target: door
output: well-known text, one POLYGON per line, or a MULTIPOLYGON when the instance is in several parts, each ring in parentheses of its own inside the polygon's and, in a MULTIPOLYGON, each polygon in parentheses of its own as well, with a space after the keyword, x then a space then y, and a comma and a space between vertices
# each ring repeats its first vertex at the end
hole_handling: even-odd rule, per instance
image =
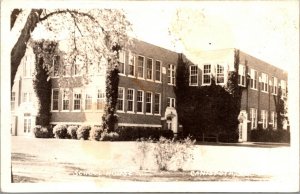
POLYGON ((25 116, 24 119, 24 134, 30 134, 31 132, 31 125, 32 127, 31 123, 32 121, 31 117, 27 116, 25 116))

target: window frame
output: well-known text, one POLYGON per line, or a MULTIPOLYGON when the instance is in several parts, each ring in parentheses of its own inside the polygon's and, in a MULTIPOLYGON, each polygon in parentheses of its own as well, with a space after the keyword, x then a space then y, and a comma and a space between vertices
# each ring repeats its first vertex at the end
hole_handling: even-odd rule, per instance
POLYGON ((127 112, 130 113, 134 113, 135 109, 134 110, 134 106, 135 102, 134 104, 135 100, 134 101, 135 97, 135 89, 131 88, 128 88, 127 91, 127 112), (132 110, 129 110, 129 102, 132 102, 132 110), (132 98, 129 98, 129 91, 132 91, 132 98))
POLYGON ((145 57, 141 55, 136 56, 138 57, 138 58, 137 62, 138 60, 137 68, 138 72, 137 70, 137 78, 140 79, 144 79, 145 75, 144 76, 145 72, 144 74, 145 64, 145 57), (143 62, 141 67, 140 65, 140 60, 138 59, 143 58, 143 62), (140 74, 140 68, 142 68, 142 77, 138 74, 140 74))
POLYGON ((241 64, 239 64, 238 77, 238 85, 244 87, 246 87, 246 66, 241 64), (243 71, 241 69, 242 67, 243 71))
POLYGON ((162 61, 158 60, 155 60, 155 82, 161 83, 162 77, 162 61), (159 67, 160 65, 159 72, 157 69, 157 62, 159 62, 159 67), (157 78, 157 73, 158 71, 159 73, 159 81, 157 78))
POLYGON ((154 110, 153 111, 154 115, 161 115, 161 94, 159 93, 154 93, 154 110), (156 101, 156 95, 160 96, 158 98, 158 104, 156 101), (158 105, 158 113, 156 113, 156 105, 158 105))
POLYGON ((130 51, 128 55, 128 77, 135 77, 135 54, 134 53, 130 51), (133 68, 133 74, 129 74, 131 73, 130 70, 130 69, 131 65, 133 68), (133 60, 132 64, 133 63, 132 65, 131 63, 131 56, 133 60))
POLYGON ((151 58, 147 57, 146 60, 147 58, 146 63, 146 80, 151 81, 153 81, 153 68, 154 70, 153 61, 155 61, 151 58), (150 69, 151 73, 151 78, 148 78, 148 73, 149 69, 150 69), (151 60, 151 70, 149 67, 148 69, 148 64, 149 66, 148 61, 151 60))
POLYGON ((268 127, 268 111, 266 110, 261 110, 261 117, 262 125, 263 129, 267 129, 268 127))
POLYGON ((137 101, 136 102, 137 106, 136 110, 137 114, 144 114, 144 91, 142 90, 137 90, 137 101), (141 109, 143 110, 139 111, 138 108, 138 103, 141 103, 141 109), (141 92, 142 96, 141 97, 141 102, 139 99, 139 94, 138 96, 139 92, 141 92))
POLYGON ((82 92, 80 88, 74 88, 73 91, 73 96, 72 94, 73 100, 73 104, 72 111, 75 112, 81 112, 82 108, 83 108, 82 105, 82 98, 83 100, 82 92), (75 109, 75 106, 78 105, 77 103, 76 105, 76 101, 79 101, 79 105, 79 109, 75 109), (80 98, 76 97, 77 94, 78 96, 79 94, 80 98))
POLYGON ((261 80, 260 84, 261 90, 262 92, 267 93, 269 92, 269 79, 268 74, 264 73, 261 73, 261 80))
POLYGON ((176 85, 175 80, 175 65, 173 64, 168 64, 167 77, 168 75, 168 85, 174 85, 172 86, 176 85))
POLYGON ((250 73, 250 89, 257 90, 258 90, 258 76, 259 78, 258 74, 258 71, 254 69, 251 68, 250 73))
POLYGON ((287 96, 287 91, 286 93, 287 89, 287 81, 283 80, 282 79, 280 85, 281 87, 282 97, 286 98, 287 96), (283 86, 284 84, 284 88, 283 86))
POLYGON ((123 87, 118 87, 118 91, 117 106, 117 112, 124 112, 125 104, 125 88, 123 87), (122 103, 122 108, 123 109, 119 110, 119 103, 121 99, 122 103), (120 91, 121 89, 122 91, 122 98, 119 97, 120 91))
POLYGON ((60 93, 58 88, 54 88, 52 89, 51 98, 51 112, 58 112, 59 110, 59 93, 60 93), (54 102, 58 103, 57 104, 57 109, 53 109, 54 105, 54 102), (57 99, 54 99, 54 92, 57 92, 57 99))
POLYGON ((273 83, 272 81, 273 85, 271 86, 273 87, 272 92, 273 95, 277 95, 278 93, 278 78, 274 76, 272 76, 273 83))
POLYGON ((205 85, 203 86, 207 85, 211 85, 211 77, 212 69, 212 65, 210 64, 203 64, 203 68, 202 79, 202 85, 205 85), (205 76, 209 76, 209 80, 210 82, 208 83, 203 82, 205 81, 205 76), (206 72, 205 67, 208 66, 209 66, 209 72, 206 72))
POLYGON ((176 108, 176 99, 171 97, 166 98, 168 99, 167 103, 167 107, 171 107, 176 108), (173 105, 174 103, 174 107, 173 105))
POLYGON ((257 117, 258 119, 257 111, 259 111, 255 108, 250 108, 250 115, 251 127, 252 131, 253 129, 257 129, 257 117))
POLYGON ((15 107, 16 97, 16 92, 13 92, 12 90, 11 95, 11 111, 15 111, 15 107))
POLYGON ((61 108, 62 110, 60 111, 65 112, 69 112, 70 110, 70 103, 71 105, 70 101, 71 103, 70 98, 70 90, 68 88, 64 88, 63 90, 62 88, 62 94, 61 92, 62 98, 62 108, 61 108), (68 109, 64 109, 65 101, 69 102, 67 103, 68 109), (66 96, 67 98, 68 99, 63 98, 66 96), (68 94, 65 95, 65 93, 66 93, 68 94))
POLYGON ((119 73, 119 75, 125 76, 126 74, 126 64, 125 66, 126 58, 126 52, 125 50, 121 50, 119 51, 118 62, 119 67, 118 65, 119 73), (122 63, 123 69, 122 67, 123 71, 122 73, 120 70, 120 66, 122 63), (123 61, 121 61, 121 54, 123 57, 123 61))
POLYGON ((224 65, 218 64, 217 63, 216 74, 216 84, 219 85, 224 85, 225 83, 225 69, 224 65), (218 78, 220 77, 222 78, 223 76, 223 82, 218 82, 218 78), (219 72, 219 70, 222 70, 222 73, 219 72))
POLYGON ((99 111, 103 111, 105 107, 105 97, 106 99, 105 95, 105 92, 102 91, 102 89, 98 88, 96 90, 96 110, 99 111), (99 108, 101 104, 102 108, 99 108))
POLYGON ((152 104, 153 98, 152 92, 148 91, 146 92, 145 93, 145 113, 149 115, 151 115, 153 111, 152 108, 152 106, 153 102, 152 104), (150 105, 150 112, 147 112, 147 110, 149 103, 150 105), (147 100, 149 100, 148 97, 149 93, 150 95, 150 101, 147 100))
POLYGON ((93 92, 91 88, 86 88, 84 94, 84 110, 85 112, 92 111, 93 109, 93 92), (87 107, 88 101, 86 100, 90 100, 89 105, 90 103, 90 107, 88 110, 87 107), (88 98, 87 95, 91 96, 88 98))
POLYGON ((189 68, 189 86, 198 86, 199 82, 198 84, 199 81, 198 80, 198 66, 196 65, 190 65, 189 68), (192 77, 196 77, 196 83, 192 83, 192 77), (196 68, 196 73, 195 71, 193 75, 192 73, 194 71, 191 69, 194 67, 196 68))

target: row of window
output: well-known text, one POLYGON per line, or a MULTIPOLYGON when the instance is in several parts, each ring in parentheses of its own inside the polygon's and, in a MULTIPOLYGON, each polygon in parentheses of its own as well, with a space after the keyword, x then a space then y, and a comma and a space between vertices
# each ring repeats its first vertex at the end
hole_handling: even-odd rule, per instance
MULTIPOLYGON (((135 113, 133 112, 140 113, 157 114, 157 115, 161 114, 161 94, 159 93, 155 93, 141 90, 137 90, 130 88, 127 89, 127 93, 125 92, 125 88, 119 87, 118 91, 118 95, 117 110, 123 112, 125 111, 125 101, 127 101, 127 105, 126 110, 129 113, 135 113)), ((167 102, 167 106, 171 107, 175 107, 175 98, 168 98, 167 102)))
MULTIPOLYGON (((22 97, 22 102, 31 102, 32 100, 32 93, 30 92, 23 92, 22 97)), ((14 111, 15 110, 16 94, 17 93, 13 92, 11 94, 11 111, 14 111)))
MULTIPOLYGON (((270 92, 275 95, 277 95, 278 91, 278 87, 279 83, 277 78, 273 76, 270 80, 268 76, 268 75, 264 73, 261 73, 261 77, 259 79, 258 74, 258 73, 255 69, 250 69, 250 88, 253 89, 257 90, 259 86, 258 87, 258 83, 260 83, 261 91, 268 92, 270 87, 270 92)), ((213 68, 211 64, 206 64, 203 66, 202 85, 210 85, 211 83, 212 75, 211 77, 212 72, 212 68, 213 68)), ((189 71, 189 80, 190 86, 198 86, 198 66, 196 65, 191 65, 189 71)), ((224 84, 225 82, 224 66, 217 64, 216 69, 216 83, 219 84, 224 84)), ((241 86, 246 86, 246 67, 243 65, 239 65, 238 78, 238 84, 241 86)), ((285 80, 281 80, 280 85, 281 85, 282 93, 283 96, 286 97, 286 82, 285 80)))
MULTIPOLYGON (((250 108, 250 113, 251 129, 256 129, 257 127, 258 118, 257 114, 257 109, 253 108, 250 108)), ((269 128, 268 127, 268 111, 266 110, 261 110, 261 121, 263 129, 269 128)), ((277 129, 277 113, 273 111, 272 110, 270 120, 270 124, 272 125, 273 129, 277 129)))

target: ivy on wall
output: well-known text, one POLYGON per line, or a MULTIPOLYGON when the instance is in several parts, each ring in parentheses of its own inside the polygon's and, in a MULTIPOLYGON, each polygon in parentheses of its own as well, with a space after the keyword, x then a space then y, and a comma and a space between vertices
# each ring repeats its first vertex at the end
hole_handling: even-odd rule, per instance
POLYGON ((35 71, 33 81, 33 87, 37 97, 38 101, 38 112, 36 120, 36 125, 46 126, 50 124, 51 114, 50 112, 51 108, 51 89, 52 85, 49 76, 49 66, 50 68, 57 44, 55 41, 42 40, 38 41, 33 41, 33 51, 35 55, 35 71))
POLYGON ((176 71, 176 84, 175 91, 177 102, 177 111, 180 123, 183 127, 183 136, 191 135, 198 138, 204 134, 214 134, 218 136, 224 133, 227 137, 228 141, 235 142, 238 140, 238 121, 237 119, 240 111, 241 101, 241 95, 242 89, 238 84, 239 51, 237 49, 235 52, 234 71, 229 72, 227 85, 224 87, 215 84, 215 79, 212 75, 211 86, 193 87, 189 87, 189 78, 188 63, 183 61, 182 55, 179 55, 177 68, 176 71))

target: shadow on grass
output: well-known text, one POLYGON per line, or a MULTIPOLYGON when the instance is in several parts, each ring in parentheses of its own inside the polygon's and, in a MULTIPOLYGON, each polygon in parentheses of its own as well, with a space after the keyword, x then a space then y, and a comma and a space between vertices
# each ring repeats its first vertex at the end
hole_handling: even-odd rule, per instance
POLYGON ((37 157, 33 155, 21 153, 12 153, 11 158, 12 161, 22 161, 20 162, 35 160, 37 157))
POLYGON ((13 175, 13 183, 34 183, 46 181, 44 179, 29 177, 27 176, 13 175))

